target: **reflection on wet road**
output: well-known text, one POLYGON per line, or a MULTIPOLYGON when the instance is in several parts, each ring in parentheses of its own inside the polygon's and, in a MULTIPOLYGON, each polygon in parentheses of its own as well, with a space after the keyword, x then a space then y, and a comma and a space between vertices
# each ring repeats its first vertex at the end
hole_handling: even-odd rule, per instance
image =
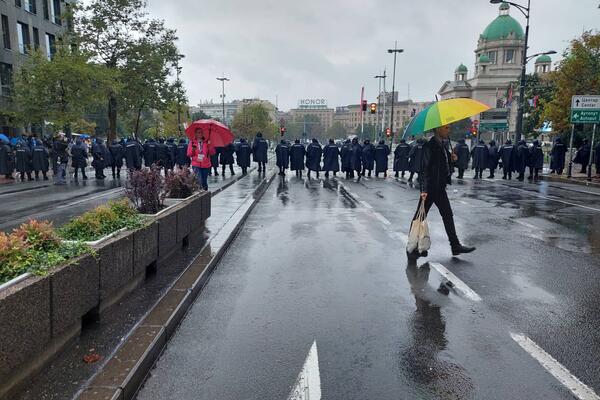
POLYGON ((461 182, 449 188, 460 237, 479 248, 474 255, 452 259, 438 212, 432 211, 429 219, 433 244, 428 261, 408 267, 404 251, 407 228, 416 206, 417 191, 404 181, 392 179, 366 179, 358 183, 341 179, 306 179, 277 177, 249 218, 164 353, 138 397, 142 399, 243 399, 288 398, 306 365, 308 347, 317 342, 321 390, 323 399, 515 399, 532 398, 569 399, 579 390, 568 385, 510 335, 527 338, 592 393, 600 388, 598 326, 600 317, 598 309, 600 233, 598 227, 600 192, 578 193, 546 185, 528 185, 522 191, 509 187, 515 183, 461 182), (438 289, 444 283, 449 289, 446 295, 438 289))

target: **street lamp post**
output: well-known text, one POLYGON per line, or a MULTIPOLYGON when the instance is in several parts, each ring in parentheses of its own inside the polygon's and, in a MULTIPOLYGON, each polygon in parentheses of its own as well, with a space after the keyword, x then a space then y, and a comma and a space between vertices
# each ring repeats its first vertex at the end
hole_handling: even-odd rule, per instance
POLYGON ((394 103, 395 83, 396 61, 396 57, 398 53, 404 52, 404 49, 397 49, 397 40, 395 43, 394 49, 388 49, 388 53, 392 54, 394 55, 393 70, 393 79, 391 107, 390 124, 391 135, 390 142, 390 147, 393 143, 394 135, 394 129, 393 125, 394 117, 394 103))
POLYGON ((182 130, 181 117, 181 89, 182 82, 181 84, 180 76, 182 69, 178 61, 185 57, 180 54, 177 59, 176 64, 176 70, 177 92, 177 113, 178 129, 179 137, 183 136, 182 130))
MULTIPOLYGON (((376 75, 378 76, 373 77, 379 80, 379 82, 378 101, 377 118, 376 126, 378 129, 379 125, 379 119, 381 112, 381 89, 382 79, 385 78, 385 75, 376 75)), ((382 130, 378 132, 377 136, 379 140, 380 139, 382 134, 382 130)), ((384 95, 385 97, 385 92, 384 95)))
POLYGON ((216 79, 222 82, 222 92, 221 96, 222 100, 222 112, 223 120, 222 122, 226 125, 227 125, 225 113, 225 94, 224 89, 225 81, 230 81, 230 79, 226 78, 223 74, 223 77, 217 77, 216 79))

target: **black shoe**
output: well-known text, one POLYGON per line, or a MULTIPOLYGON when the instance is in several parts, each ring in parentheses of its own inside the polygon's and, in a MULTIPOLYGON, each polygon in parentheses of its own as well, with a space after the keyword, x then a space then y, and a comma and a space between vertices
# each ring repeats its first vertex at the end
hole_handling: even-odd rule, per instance
POLYGON ((399 175, 397 171, 394 176, 397 178, 399 177, 399 175))
POLYGON ((447 296, 450 292, 448 287, 443 283, 442 282, 437 290, 438 292, 447 296))
POLYGON ((423 257, 427 257, 428 255, 428 251, 420 252, 417 250, 412 251, 414 252, 406 252, 408 261, 413 263, 417 261, 418 258, 423 257))
POLYGON ((455 256, 462 254, 465 254, 473 252, 473 251, 477 249, 474 247, 462 246, 464 245, 459 245, 455 247, 452 247, 452 255, 455 256))

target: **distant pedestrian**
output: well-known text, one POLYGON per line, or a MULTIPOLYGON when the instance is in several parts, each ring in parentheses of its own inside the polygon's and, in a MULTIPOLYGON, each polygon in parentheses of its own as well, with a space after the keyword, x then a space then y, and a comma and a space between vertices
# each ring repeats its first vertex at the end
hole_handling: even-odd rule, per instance
POLYGON ((208 175, 211 169, 211 157, 216 151, 205 138, 200 128, 195 129, 195 137, 188 145, 187 156, 191 158, 192 169, 194 170, 200 187, 207 192, 208 188, 208 175))
POLYGON ((250 155, 252 151, 251 147, 248 143, 245 138, 242 138, 237 148, 236 153, 236 160, 238 165, 242 170, 242 175, 247 175, 247 170, 250 165, 250 155))
POLYGON ((290 169, 295 172, 297 177, 302 177, 302 173, 304 169, 304 161, 306 153, 306 150, 303 144, 301 144, 299 139, 296 139, 294 143, 290 148, 289 152, 290 160, 290 169))
POLYGON ((321 168, 320 166, 322 154, 322 148, 317 139, 313 138, 311 143, 307 146, 306 153, 306 167, 308 171, 307 175, 310 180, 310 175, 311 171, 316 171, 316 177, 319 178, 319 172, 321 168))
MULTIPOLYGON (((450 183, 452 155, 443 145, 443 141, 449 138, 450 127, 447 125, 434 129, 435 135, 423 146, 423 160, 419 176, 420 190, 421 192, 419 204, 414 219, 416 219, 422 201, 424 202, 425 210, 427 214, 434 203, 437 206, 443 221, 446 233, 450 243, 452 253, 454 256, 474 251, 476 247, 468 247, 461 244, 457 235, 451 207, 446 191, 446 186, 450 183)), ((407 253, 409 262, 414 263, 419 257, 426 256, 428 253, 421 253, 416 249, 411 253, 407 253)))
POLYGON ((57 170, 54 176, 54 185, 62 185, 66 184, 66 180, 67 168, 69 159, 68 142, 65 137, 64 133, 59 133, 57 137, 53 142, 53 149, 56 156, 57 162, 57 170))
POLYGON ((276 147, 275 151, 276 155, 276 164, 279 169, 279 175, 285 175, 285 170, 289 167, 290 151, 290 147, 284 139, 281 139, 280 143, 276 147))
POLYGON ((515 171, 519 174, 517 179, 522 182, 524 180, 524 176, 526 168, 529 162, 529 149, 525 141, 526 140, 520 140, 517 147, 516 151, 515 164, 515 171))
POLYGON ((591 149, 591 145, 589 143, 588 139, 584 139, 582 144, 577 151, 576 155, 573 162, 582 165, 580 173, 587 173, 587 167, 589 163, 591 149))
POLYGON ((100 180, 107 178, 104 174, 104 168, 110 164, 106 157, 106 149, 103 142, 101 138, 96 138, 96 139, 92 146, 91 151, 93 158, 92 165, 95 171, 95 178, 100 180))
POLYGON ((323 171, 325 171, 325 177, 328 178, 330 171, 335 177, 340 168, 339 157, 340 153, 340 149, 335 143, 333 139, 329 139, 329 143, 323 148, 323 171))
POLYGON ((595 154, 595 159, 594 157, 596 171, 596 175, 600 176, 600 141, 595 148, 594 152, 595 154))
POLYGON ((409 155, 410 170, 410 174, 408 182, 412 182, 414 174, 420 172, 421 166, 422 155, 423 147, 426 142, 424 138, 420 138, 414 142, 411 148, 409 155))
POLYGON ((488 179, 493 179, 494 177, 495 171, 498 167, 499 155, 499 151, 495 141, 491 140, 489 143, 487 163, 487 167, 490 171, 490 176, 489 174, 488 179))
POLYGON ((29 146, 26 142, 19 142, 15 148, 15 160, 16 171, 20 174, 20 178, 23 183, 25 180, 25 175, 27 175, 27 181, 33 181, 32 174, 32 154, 31 150, 29 146))
POLYGON ((159 138, 156 147, 157 162, 160 166, 166 170, 168 169, 169 160, 170 160, 169 154, 169 150, 167 146, 164 138, 159 138))
POLYGON ((378 144, 374 149, 375 169, 375 176, 378 177, 380 173, 384 173, 384 177, 387 177, 388 161, 389 163, 388 157, 391 151, 389 147, 384 140, 380 140, 378 144))
POLYGON ((176 164, 177 156, 177 146, 174 138, 168 138, 166 142, 167 152, 167 161, 165 167, 165 171, 170 170, 171 172, 174 168, 176 164))
POLYGON ((229 166, 231 176, 234 176, 235 174, 233 166, 234 162, 234 145, 231 143, 221 149, 219 163, 222 167, 222 174, 224 178, 225 175, 226 166, 229 166))
POLYGON ((408 144, 407 144, 405 139, 401 139, 394 151, 394 160, 393 169, 395 173, 395 178, 399 177, 400 172, 402 179, 405 175, 405 171, 410 170, 409 159, 409 154, 412 147, 408 144))
POLYGON ((254 140, 252 147, 253 158, 254 162, 258 163, 258 172, 266 173, 266 164, 268 161, 267 150, 268 152, 268 143, 263 137, 262 133, 258 132, 254 140))
POLYGON ((544 157, 540 142, 538 140, 534 140, 533 145, 530 150, 529 163, 529 168, 530 174, 529 172, 528 180, 538 181, 539 177, 539 173, 542 171, 543 165, 543 161, 544 157))
POLYGON ((353 177, 353 170, 351 160, 352 155, 351 150, 352 144, 350 139, 347 139, 342 146, 340 150, 341 165, 341 169, 346 175, 346 179, 353 177))
POLYGON ((487 168, 487 161, 489 154, 489 149, 485 144, 483 140, 479 140, 478 144, 472 148, 471 152, 472 162, 472 168, 475 172, 474 179, 482 179, 482 175, 483 171, 487 168))
POLYGON ((468 145, 466 143, 464 138, 458 140, 458 144, 454 148, 454 153, 456 156, 456 160, 455 165, 458 170, 458 174, 457 179, 463 179, 465 170, 467 170, 470 157, 470 153, 468 145))
POLYGON ((500 160, 502 161, 502 165, 503 175, 502 179, 512 180, 512 174, 515 170, 515 165, 516 151, 515 147, 510 139, 507 139, 504 145, 500 148, 499 153, 500 160))
POLYGON ((0 141, 0 175, 4 176, 6 179, 13 180, 14 162, 14 154, 10 145, 8 141, 0 141))
POLYGON ((120 172, 123 165, 124 149, 122 145, 115 139, 114 139, 108 148, 111 156, 110 161, 110 165, 113 179, 120 179, 120 172))
POLYGON ((86 147, 80 139, 77 139, 75 143, 71 148, 72 162, 72 166, 74 169, 74 177, 77 181, 79 169, 81 171, 83 180, 88 180, 85 170, 87 166, 87 161, 88 155, 86 147))
MULTIPOLYGON (((360 181, 362 174, 362 168, 363 150, 357 138, 353 138, 351 147, 350 152, 350 162, 352 170, 356 173, 358 181, 360 181)), ((347 179, 349 178, 347 174, 347 179)))
POLYGON ((39 181, 39 175, 41 171, 44 180, 48 180, 47 172, 49 171, 49 154, 48 150, 41 141, 36 141, 34 147, 32 151, 32 162, 33 170, 35 174, 35 179, 39 181))
POLYGON ((189 168, 190 164, 190 160, 187 156, 187 147, 188 143, 187 143, 186 139, 182 138, 178 142, 176 148, 176 163, 179 169, 184 169, 189 168))
MULTIPOLYGON (((127 168, 130 170, 132 169, 137 170, 141 169, 142 163, 142 157, 145 155, 143 146, 139 142, 135 137, 131 137, 126 143, 125 148, 125 159, 127 168)), ((155 158, 154 163, 159 162, 155 158)))
MULTIPOLYGON (((144 150, 144 162, 146 167, 151 167, 155 163, 159 162, 158 156, 157 145, 156 141, 152 138, 148 138, 145 142, 143 146, 144 150)), ((187 152, 187 145, 186 150, 187 152)))
POLYGON ((550 165, 551 173, 555 173, 561 175, 564 169, 567 147, 562 142, 562 140, 559 136, 555 141, 553 147, 551 151, 551 160, 550 165))
POLYGON ((368 171, 368 177, 371 177, 371 173, 374 168, 374 152, 375 148, 371 143, 369 139, 368 139, 363 142, 363 148, 362 165, 363 167, 362 176, 365 176, 366 171, 368 171))

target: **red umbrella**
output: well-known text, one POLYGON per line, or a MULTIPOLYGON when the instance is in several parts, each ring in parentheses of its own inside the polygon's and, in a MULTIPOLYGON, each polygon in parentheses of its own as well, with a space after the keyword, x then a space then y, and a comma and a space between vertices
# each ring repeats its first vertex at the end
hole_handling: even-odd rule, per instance
POLYGON ((234 136, 228 127, 220 122, 213 120, 198 120, 189 125, 185 131, 187 136, 193 141, 195 138, 195 132, 199 127, 207 140, 210 140, 210 145, 214 147, 224 147, 233 142, 234 136))

